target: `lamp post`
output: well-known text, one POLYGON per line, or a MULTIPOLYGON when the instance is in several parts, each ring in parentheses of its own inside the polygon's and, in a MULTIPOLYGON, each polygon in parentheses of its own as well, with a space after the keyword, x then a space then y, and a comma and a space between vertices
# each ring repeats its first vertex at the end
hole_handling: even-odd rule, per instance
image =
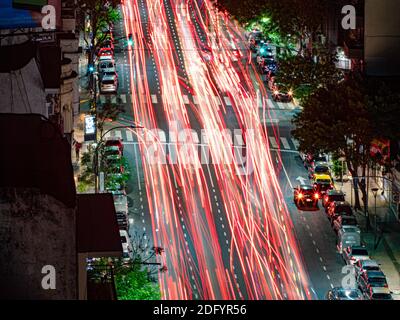
POLYGON ((374 245, 376 244, 377 230, 377 194, 379 190, 379 188, 372 188, 371 191, 372 191, 374 196, 375 202, 374 209, 375 207, 374 214, 374 245))
POLYGON ((120 126, 114 127, 108 130, 104 133, 102 135, 100 138, 99 142, 98 142, 94 151, 94 155, 95 159, 94 164, 95 184, 95 193, 99 192, 98 180, 99 172, 99 148, 104 142, 104 137, 110 132, 117 129, 122 129, 126 128, 135 129, 139 129, 143 128, 142 126, 132 125, 123 125, 125 126, 120 126))

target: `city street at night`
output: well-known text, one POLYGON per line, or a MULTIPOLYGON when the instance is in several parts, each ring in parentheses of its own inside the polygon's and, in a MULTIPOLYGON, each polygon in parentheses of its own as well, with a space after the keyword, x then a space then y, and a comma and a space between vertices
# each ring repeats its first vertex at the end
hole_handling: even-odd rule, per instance
POLYGON ((384 8, 370 0, 347 1, 243 0, 66 0, 46 1, 50 11, 39 12, 39 4, 0 0, 0 81, 0 116, 1 144, 5 159, 0 162, 0 241, 8 244, 0 250, 1 259, 0 299, 117 300, 400 300, 400 106, 400 61, 394 52, 400 50, 400 26, 393 13, 400 8, 396 0, 385 0, 384 8), (39 25, 39 15, 49 17, 39 25), (18 16, 11 22, 5 14, 18 16))

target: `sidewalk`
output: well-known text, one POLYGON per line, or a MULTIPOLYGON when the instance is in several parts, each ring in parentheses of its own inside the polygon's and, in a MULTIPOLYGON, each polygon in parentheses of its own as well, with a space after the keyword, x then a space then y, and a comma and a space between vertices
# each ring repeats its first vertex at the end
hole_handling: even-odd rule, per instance
MULTIPOLYGON (((85 51, 86 45, 84 38, 83 32, 81 32, 79 39, 79 45, 83 48, 82 52, 79 57, 79 100, 80 98, 79 114, 76 115, 74 119, 74 133, 73 138, 78 142, 82 143, 82 147, 80 151, 80 160, 86 151, 87 153, 88 145, 84 140, 84 115, 89 111, 90 107, 90 94, 87 89, 87 83, 88 79, 87 74, 87 60, 85 51)), ((74 172, 74 178, 76 183, 76 187, 78 187, 78 176, 80 175, 81 171, 80 161, 77 160, 74 147, 72 145, 72 150, 71 155, 74 172)))
MULTIPOLYGON (((362 210, 355 213, 358 222, 362 233, 362 240, 367 248, 371 258, 377 261, 381 266, 382 271, 385 273, 390 288, 393 293, 393 298, 400 301, 400 223, 389 210, 389 207, 385 203, 385 198, 378 192, 377 201, 377 209, 376 211, 378 219, 375 219, 375 200, 373 196, 370 196, 369 201, 370 227, 367 227, 367 218, 362 210)), ((351 182, 344 182, 343 188, 341 182, 336 182, 336 188, 342 190, 346 195, 346 199, 350 202, 352 189, 351 182)))

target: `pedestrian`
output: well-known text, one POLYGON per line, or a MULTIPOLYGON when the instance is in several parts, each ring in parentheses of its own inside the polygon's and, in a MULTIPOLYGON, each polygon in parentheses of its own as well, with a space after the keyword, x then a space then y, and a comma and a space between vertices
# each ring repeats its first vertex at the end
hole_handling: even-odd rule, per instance
POLYGON ((75 140, 74 143, 75 146, 76 160, 79 161, 80 154, 80 150, 82 146, 82 144, 75 140))

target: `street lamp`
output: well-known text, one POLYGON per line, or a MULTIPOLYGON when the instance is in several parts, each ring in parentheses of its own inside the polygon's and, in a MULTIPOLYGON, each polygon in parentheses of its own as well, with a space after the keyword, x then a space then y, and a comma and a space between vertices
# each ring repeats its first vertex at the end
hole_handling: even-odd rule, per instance
POLYGON ((377 230, 377 196, 379 189, 379 188, 374 187, 376 188, 372 188, 371 190, 373 193, 375 201, 375 203, 374 208, 375 206, 374 215, 374 245, 376 244, 377 230))
POLYGON ((123 125, 125 126, 120 126, 114 127, 108 130, 104 133, 102 135, 94 151, 95 163, 94 173, 95 175, 95 193, 99 192, 98 180, 99 172, 99 153, 98 155, 99 148, 104 142, 104 137, 110 132, 117 129, 140 129, 144 128, 142 126, 132 125, 123 125))

